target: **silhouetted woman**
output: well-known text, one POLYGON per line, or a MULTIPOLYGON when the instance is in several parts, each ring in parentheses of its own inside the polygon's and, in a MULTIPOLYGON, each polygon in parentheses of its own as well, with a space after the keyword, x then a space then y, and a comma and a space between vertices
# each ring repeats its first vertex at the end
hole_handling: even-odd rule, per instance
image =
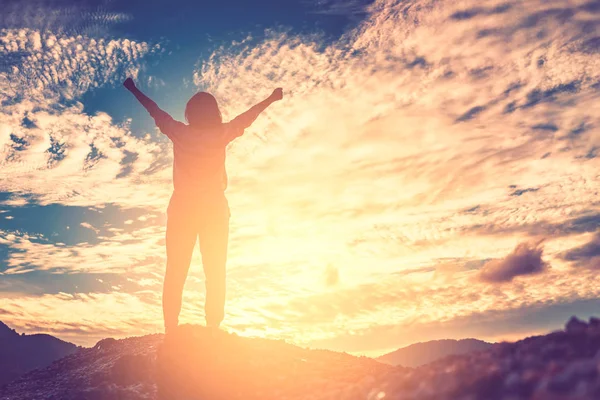
POLYGON ((226 146, 234 139, 240 136, 270 104, 283 98, 282 88, 275 89, 268 98, 227 123, 223 123, 216 99, 209 93, 199 92, 188 101, 185 111, 186 124, 175 120, 136 87, 132 79, 128 78, 124 84, 153 117, 159 130, 172 140, 174 153, 173 176, 174 191, 171 197, 167 211, 166 245, 167 251, 167 264, 163 290, 163 310, 166 333, 178 326, 183 290, 194 246, 198 237, 206 281, 205 315, 207 327, 218 328, 224 317, 227 246, 228 242, 230 210, 224 193, 227 186, 227 177, 225 169, 226 146))

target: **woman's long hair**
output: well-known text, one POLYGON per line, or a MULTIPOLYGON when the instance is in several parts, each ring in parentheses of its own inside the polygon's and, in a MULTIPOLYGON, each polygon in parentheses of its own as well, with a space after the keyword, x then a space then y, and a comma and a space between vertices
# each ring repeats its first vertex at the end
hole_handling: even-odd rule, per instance
POLYGON ((205 92, 198 92, 188 101, 185 110, 185 117, 190 126, 198 128, 210 128, 222 124, 222 116, 215 97, 209 93, 205 92))

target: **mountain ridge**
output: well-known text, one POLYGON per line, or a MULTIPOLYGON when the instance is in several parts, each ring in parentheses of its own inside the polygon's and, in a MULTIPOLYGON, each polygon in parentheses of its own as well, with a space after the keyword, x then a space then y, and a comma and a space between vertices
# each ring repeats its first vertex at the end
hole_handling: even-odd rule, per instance
POLYGON ((0 322, 0 339, 8 338, 10 337, 19 336, 19 335, 15 330, 10 328, 10 327, 1 321, 0 322))
POLYGON ((516 342, 500 342, 483 351, 449 356, 419 367, 411 368, 388 365, 363 356, 359 357, 327 350, 306 349, 281 341, 257 338, 247 338, 223 332, 215 336, 202 327, 185 326, 166 338, 160 334, 116 340, 106 339, 100 341, 92 348, 86 348, 53 363, 48 367, 30 372, 0 390, 0 400, 60 400, 148 399, 275 400, 285 398, 289 400, 311 399, 315 400, 362 399, 446 400, 469 399, 501 400, 508 398, 516 400, 576 399, 591 400, 600 398, 600 319, 592 318, 587 322, 573 318, 566 324, 565 329, 527 338, 516 342))
POLYGON ((407 367, 416 367, 427 364, 441 358, 452 355, 468 353, 474 351, 478 351, 487 349, 495 344, 472 338, 467 338, 463 339, 442 339, 423 342, 418 342, 398 349, 375 358, 378 361, 392 365, 399 365, 407 367))
POLYGON ((18 378, 22 375, 34 369, 46 367, 55 361, 63 357, 71 354, 77 351, 79 347, 73 344, 60 339, 48 334, 20 334, 0 321, 0 387, 18 378))

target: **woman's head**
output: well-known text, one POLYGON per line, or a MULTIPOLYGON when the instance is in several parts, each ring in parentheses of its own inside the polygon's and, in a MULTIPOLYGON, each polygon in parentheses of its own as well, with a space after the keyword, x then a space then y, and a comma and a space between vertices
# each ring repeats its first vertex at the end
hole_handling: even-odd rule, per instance
POLYGON ((185 117, 190 126, 201 128, 208 128, 216 126, 222 123, 222 117, 215 97, 206 92, 197 92, 187 103, 185 111, 185 117))

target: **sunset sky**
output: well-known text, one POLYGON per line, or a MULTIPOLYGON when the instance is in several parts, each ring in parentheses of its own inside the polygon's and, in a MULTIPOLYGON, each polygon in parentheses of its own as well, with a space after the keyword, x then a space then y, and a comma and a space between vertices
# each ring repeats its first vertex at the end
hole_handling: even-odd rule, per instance
MULTIPOLYGON (((161 293, 165 262, 166 209, 172 189, 172 145, 121 83, 128 75, 164 109, 181 121, 186 101, 198 90, 213 92, 227 121, 283 86, 285 99, 273 105, 228 149, 229 201, 231 209, 227 304, 223 329, 240 335, 278 338, 306 346, 375 355, 422 340, 474 337, 490 341, 514 339, 559 328, 573 314, 583 317, 600 314, 600 288, 596 275, 600 265, 600 2, 591 0, 466 0, 462 1, 224 0, 207 7, 204 1, 126 1, 0 0, 0 320, 22 333, 45 332, 86 347, 105 337, 119 338, 162 331, 161 293)), ((185 289, 181 323, 204 323, 204 276, 197 246, 185 289)))

